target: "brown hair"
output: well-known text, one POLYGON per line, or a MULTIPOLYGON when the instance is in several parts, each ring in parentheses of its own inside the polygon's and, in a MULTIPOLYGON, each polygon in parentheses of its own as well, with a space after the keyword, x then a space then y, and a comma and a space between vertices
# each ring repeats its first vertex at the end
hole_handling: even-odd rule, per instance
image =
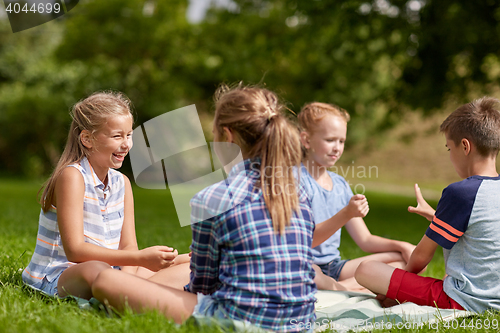
POLYGON ((75 104, 71 111, 72 122, 70 128, 66 145, 62 154, 50 178, 45 182, 40 190, 43 191, 39 201, 44 212, 49 211, 53 200, 56 181, 59 176, 68 165, 78 162, 83 158, 87 156, 90 150, 81 143, 80 135, 83 130, 87 130, 92 136, 92 140, 94 140, 94 135, 106 122, 109 117, 118 116, 128 116, 132 117, 130 100, 124 95, 118 92, 97 92, 75 104))
POLYGON ((283 111, 284 106, 280 103, 276 94, 266 89, 255 87, 244 86, 240 85, 230 88, 224 85, 220 86, 215 95, 215 109, 214 128, 221 135, 225 126, 232 131, 236 141, 247 158, 260 157, 260 183, 266 205, 270 213, 274 229, 281 233, 290 222, 293 212, 298 210, 298 199, 293 167, 300 165, 300 143, 298 131, 286 117, 283 111), (275 176, 278 169, 280 177, 275 176))
POLYGON ((500 148, 500 102, 496 98, 488 97, 483 97, 466 104, 462 105, 449 115, 440 127, 440 131, 446 134, 448 138, 458 146, 463 138, 470 140, 476 147, 479 153, 483 156, 497 155, 500 148))

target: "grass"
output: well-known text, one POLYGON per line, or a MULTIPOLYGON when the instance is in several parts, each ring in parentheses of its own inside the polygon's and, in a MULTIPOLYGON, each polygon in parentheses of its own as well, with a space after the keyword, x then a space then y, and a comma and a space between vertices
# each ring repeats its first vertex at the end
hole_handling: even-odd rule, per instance
MULTIPOLYGON (((118 316, 108 316, 104 311, 84 310, 79 309, 74 301, 50 299, 30 290, 21 283, 21 271, 28 264, 34 249, 38 223, 39 206, 36 201, 36 194, 40 184, 28 181, 0 179, 0 227, 2 231, 0 238, 0 331, 19 332, 102 332, 219 332, 218 328, 195 328, 191 324, 177 325, 155 312, 138 315, 129 312, 118 316)), ((181 253, 189 251, 191 233, 189 227, 180 227, 169 191, 149 190, 134 187, 136 227, 138 240, 140 248, 160 244, 172 246, 181 253)), ((371 209, 365 220, 372 233, 391 238, 405 240, 417 244, 429 224, 424 218, 407 213, 407 206, 415 204, 413 198, 368 192, 367 194, 371 209)), ((343 257, 352 258, 364 255, 356 246, 345 231, 342 236, 341 252, 343 257)), ((425 275, 440 278, 444 273, 444 265, 441 251, 438 250, 425 275)), ((489 313, 465 319, 464 324, 474 323, 468 331, 497 331, 474 327, 478 319, 500 320, 499 314, 489 313)), ((396 331, 413 332, 435 332, 434 327, 425 326, 421 329, 401 329, 396 331)), ((458 331, 451 327, 447 328, 440 324, 439 331, 458 331)))

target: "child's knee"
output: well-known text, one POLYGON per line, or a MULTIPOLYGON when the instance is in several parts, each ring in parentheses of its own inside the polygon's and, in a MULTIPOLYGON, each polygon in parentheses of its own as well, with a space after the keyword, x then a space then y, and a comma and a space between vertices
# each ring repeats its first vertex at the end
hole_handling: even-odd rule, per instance
POLYGON ((375 269, 374 264, 376 263, 373 261, 364 261, 359 264, 359 265, 355 272, 354 276, 357 282, 363 285, 363 281, 368 277, 374 273, 375 269))
POLYGON ((109 286, 113 285, 113 281, 116 281, 116 274, 119 272, 112 269, 104 269, 106 270, 101 270, 97 275, 92 284, 92 293, 94 297, 99 298, 98 296, 104 292, 109 286))
POLYGON ((109 264, 105 263, 106 262, 92 260, 85 263, 86 265, 86 275, 87 275, 86 279, 90 282, 94 281, 100 273, 101 272, 105 270, 108 270, 112 268, 109 264))

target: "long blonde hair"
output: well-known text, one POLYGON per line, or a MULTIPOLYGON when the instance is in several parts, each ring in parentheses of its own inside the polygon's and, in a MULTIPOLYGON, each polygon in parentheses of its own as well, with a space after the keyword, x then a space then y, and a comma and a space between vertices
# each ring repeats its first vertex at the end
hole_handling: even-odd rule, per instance
POLYGON ((294 211, 298 209, 298 198, 293 168, 300 165, 300 143, 298 131, 286 117, 283 111, 284 107, 280 102, 276 94, 266 89, 254 87, 248 87, 240 85, 230 88, 224 85, 219 88, 215 95, 215 130, 220 134, 224 133, 222 128, 226 127, 234 133, 235 139, 247 158, 253 158, 260 157, 260 184, 266 205, 270 213, 274 229, 282 233, 291 220, 294 211))
POLYGON ((89 154, 90 150, 81 143, 80 135, 83 130, 87 130, 92 136, 92 141, 95 134, 106 122, 109 117, 118 116, 129 116, 133 119, 131 111, 131 102, 126 96, 118 92, 97 92, 82 100, 75 104, 71 111, 72 122, 70 128, 66 145, 62 154, 51 176, 43 185, 39 192, 43 190, 42 195, 38 198, 44 212, 49 211, 54 198, 54 192, 57 179, 65 168, 69 165, 78 162, 89 154))

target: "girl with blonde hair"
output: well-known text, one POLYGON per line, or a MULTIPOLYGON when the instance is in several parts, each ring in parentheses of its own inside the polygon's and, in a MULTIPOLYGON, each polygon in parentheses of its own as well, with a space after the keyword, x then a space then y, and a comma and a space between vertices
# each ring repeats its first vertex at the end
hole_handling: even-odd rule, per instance
POLYGON ((327 238, 324 242, 314 247, 313 251, 316 274, 315 281, 319 289, 364 290, 354 279, 354 273, 361 262, 367 260, 374 260, 389 263, 396 267, 404 267, 415 246, 409 243, 385 238, 371 234, 362 218, 368 213, 368 203, 364 195, 360 194, 354 195, 349 185, 344 178, 328 169, 336 164, 343 152, 347 134, 347 124, 350 119, 349 114, 344 109, 332 104, 314 102, 305 105, 298 116, 299 125, 301 129, 300 136, 304 154, 300 173, 301 181, 309 195, 316 222, 316 229, 322 228, 326 221, 344 216, 345 228, 356 243, 363 251, 375 254, 350 260, 341 260, 339 248, 341 232, 340 225, 327 238), (345 214, 355 202, 366 208, 361 215, 345 214))
POLYGON ((169 279, 166 271, 156 274, 153 273, 177 263, 188 260, 187 255, 178 257, 176 250, 166 246, 155 246, 138 251, 134 222, 134 211, 131 184, 127 177, 115 170, 121 167, 125 157, 132 146, 132 129, 133 119, 130 107, 130 101, 122 93, 108 92, 98 92, 75 104, 72 110, 72 121, 66 146, 54 171, 44 186, 40 201, 42 207, 39 218, 39 225, 35 251, 29 264, 22 274, 23 281, 28 285, 48 295, 63 297, 70 295, 88 299, 92 298, 92 284, 99 273, 112 267, 133 274, 165 283, 175 285, 174 281, 169 279))

